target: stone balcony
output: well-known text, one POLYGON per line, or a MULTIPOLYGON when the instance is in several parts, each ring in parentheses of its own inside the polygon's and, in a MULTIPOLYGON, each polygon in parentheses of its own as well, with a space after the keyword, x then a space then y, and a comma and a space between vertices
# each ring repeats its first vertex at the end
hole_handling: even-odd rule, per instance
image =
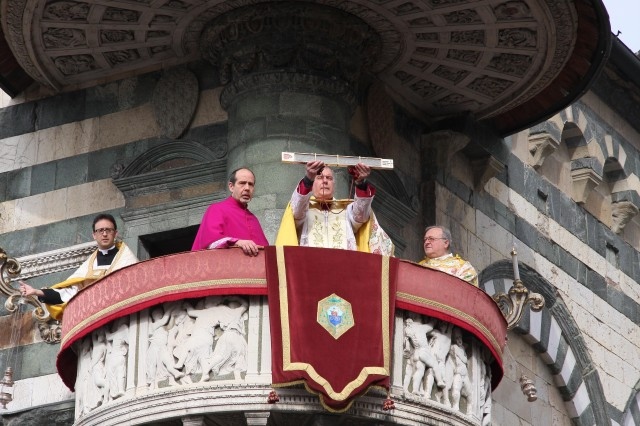
POLYGON ((62 326, 62 342, 56 365, 63 382, 76 393, 76 425, 291 425, 297 424, 412 425, 436 424, 481 426, 490 420, 491 393, 502 377, 502 354, 508 325, 491 296, 455 277, 402 260, 361 253, 321 249, 269 247, 257 257, 244 256, 240 250, 214 250, 183 253, 147 260, 113 273, 82 292, 68 304, 62 326), (325 302, 314 295, 325 295, 330 296, 325 302), (366 291, 356 288, 357 284, 368 286, 366 291), (304 358, 319 353, 317 360, 304 358), (387 410, 390 399, 395 408, 387 410), (311 302, 300 301, 310 295, 311 302), (341 317, 336 321, 329 312, 341 317), (362 369, 356 363, 365 360, 362 369))

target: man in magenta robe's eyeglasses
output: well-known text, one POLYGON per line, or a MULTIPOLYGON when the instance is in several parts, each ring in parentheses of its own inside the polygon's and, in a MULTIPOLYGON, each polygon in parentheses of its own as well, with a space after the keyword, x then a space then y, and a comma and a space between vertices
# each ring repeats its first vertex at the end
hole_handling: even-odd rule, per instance
POLYGON ((269 244, 256 216, 248 210, 248 205, 253 197, 255 185, 255 177, 252 171, 246 168, 240 168, 233 171, 229 178, 228 187, 231 194, 227 199, 210 205, 204 215, 191 250, 196 250, 217 248, 240 247, 246 255, 257 256, 259 249, 269 244))

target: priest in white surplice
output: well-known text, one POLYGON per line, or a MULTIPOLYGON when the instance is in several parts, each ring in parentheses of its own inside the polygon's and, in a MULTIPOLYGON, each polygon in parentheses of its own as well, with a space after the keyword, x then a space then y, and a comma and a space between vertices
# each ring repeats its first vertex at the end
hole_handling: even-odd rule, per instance
POLYGON ((118 234, 115 218, 109 214, 99 214, 94 218, 93 223, 92 235, 98 247, 89 257, 68 279, 49 288, 35 289, 24 281, 20 281, 20 288, 23 295, 36 295, 44 305, 54 319, 61 320, 63 313, 68 301, 80 291, 104 276, 116 270, 138 262, 137 256, 121 241, 116 241, 118 234))
POLYGON ((292 194, 291 201, 283 218, 275 245, 294 245, 363 251, 385 255, 393 255, 393 243, 377 222, 371 208, 376 189, 366 180, 372 170, 367 166, 360 163, 353 167, 350 173, 354 176, 356 189, 354 200, 334 200, 335 184, 333 170, 320 161, 313 161, 306 164, 306 173, 292 194))

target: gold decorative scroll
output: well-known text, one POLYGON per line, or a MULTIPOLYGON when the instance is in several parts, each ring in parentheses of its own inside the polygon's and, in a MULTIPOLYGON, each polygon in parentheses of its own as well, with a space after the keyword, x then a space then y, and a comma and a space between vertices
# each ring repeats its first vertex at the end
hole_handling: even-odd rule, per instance
POLYGON ((492 297, 502 312, 507 322, 507 329, 510 330, 517 326, 524 313, 524 310, 527 305, 530 305, 532 311, 537 312, 541 311, 545 304, 545 300, 543 296, 537 293, 530 293, 520 278, 519 267, 515 245, 511 250, 514 278, 514 285, 509 289, 507 294, 500 292, 493 295, 492 297))
POLYGON ((305 164, 312 161, 323 161, 327 166, 336 167, 344 167, 353 166, 359 163, 365 164, 366 165, 373 169, 393 170, 393 160, 373 157, 349 156, 324 154, 310 153, 282 152, 282 162, 289 163, 305 164))
POLYGON ((12 286, 12 278, 18 277, 21 272, 21 263, 14 258, 9 257, 4 249, 0 247, 0 296, 5 296, 6 298, 4 305, 8 312, 13 313, 17 311, 22 303, 30 305, 34 308, 33 314, 38 323, 39 330, 44 341, 52 344, 60 342, 61 329, 59 323, 51 318, 49 313, 42 303, 36 296, 23 296, 20 291, 12 286))

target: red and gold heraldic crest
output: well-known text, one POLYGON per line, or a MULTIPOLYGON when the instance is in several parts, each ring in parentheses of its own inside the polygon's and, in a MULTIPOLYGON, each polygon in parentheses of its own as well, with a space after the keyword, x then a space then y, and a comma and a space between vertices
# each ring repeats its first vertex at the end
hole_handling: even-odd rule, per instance
POLYGON ((271 321, 272 377, 273 387, 279 387, 303 383, 308 391, 319 395, 322 405, 330 411, 341 412, 348 409, 356 396, 362 395, 373 386, 389 389, 390 363, 396 288, 397 264, 393 258, 366 253, 350 252, 346 257, 343 250, 317 248, 272 246, 266 248, 266 270, 271 321))

